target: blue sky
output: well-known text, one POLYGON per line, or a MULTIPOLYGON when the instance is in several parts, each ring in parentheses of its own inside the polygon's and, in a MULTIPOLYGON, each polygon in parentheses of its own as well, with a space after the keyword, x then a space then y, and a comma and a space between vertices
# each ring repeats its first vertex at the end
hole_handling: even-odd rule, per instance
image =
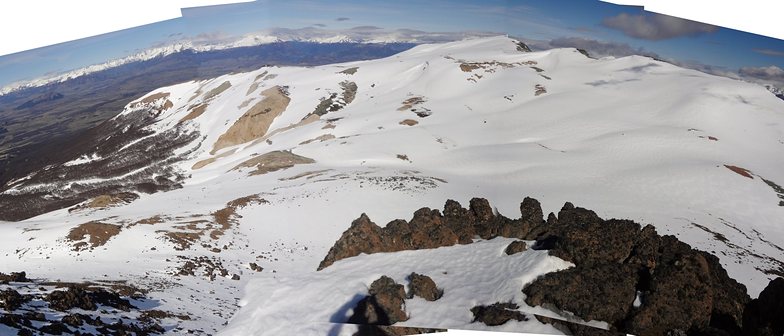
POLYGON ((772 76, 772 80, 784 82, 784 74, 778 74, 775 68, 784 68, 784 41, 738 31, 681 20, 645 12, 640 7, 620 6, 592 0, 529 0, 505 1, 497 0, 479 1, 457 0, 402 1, 354 0, 328 1, 294 0, 260 0, 252 3, 183 9, 183 18, 162 22, 57 45, 0 57, 0 86, 19 80, 36 78, 45 74, 60 72, 125 56, 137 51, 187 37, 233 36, 274 27, 291 28, 316 27, 333 30, 347 29, 358 26, 374 26, 386 29, 413 29, 432 32, 478 31, 503 33, 522 38, 545 41, 556 40, 563 44, 565 37, 574 46, 596 46, 598 52, 617 53, 626 48, 683 63, 727 70, 762 76, 772 76))

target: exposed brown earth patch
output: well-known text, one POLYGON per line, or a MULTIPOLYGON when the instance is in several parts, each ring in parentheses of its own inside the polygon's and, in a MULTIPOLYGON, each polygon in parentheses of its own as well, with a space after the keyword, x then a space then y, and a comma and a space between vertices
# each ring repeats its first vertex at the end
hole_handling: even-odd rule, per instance
POLYGON ((547 92, 546 88, 542 85, 540 84, 536 84, 535 87, 535 96, 538 96, 547 93, 547 92))
POLYGON ((398 108, 398 111, 407 111, 411 109, 415 106, 423 103, 427 101, 426 100, 425 98, 421 96, 414 96, 403 101, 401 107, 398 108))
POLYGON ((243 109, 247 107, 252 102, 257 98, 251 98, 242 102, 237 108, 239 109, 243 109))
POLYGON ((337 138, 333 135, 331 134, 325 134, 315 138, 304 141, 298 144, 300 145, 304 145, 312 143, 318 141, 318 142, 322 142, 337 138))
POLYGON ((259 82, 255 82, 251 84, 247 92, 246 91, 246 95, 250 95, 251 94, 257 90, 260 84, 259 82))
POLYGON ((238 215, 236 210, 255 204, 265 204, 269 202, 255 194, 235 199, 227 203, 225 207, 211 213, 209 219, 201 219, 184 222, 179 225, 171 228, 175 230, 160 230, 155 232, 162 234, 169 241, 174 244, 176 250, 184 250, 188 249, 192 246, 198 244, 217 253, 222 249, 212 247, 208 241, 203 241, 204 237, 208 236, 211 241, 218 240, 237 223, 238 215))
POLYGON ((753 177, 750 171, 744 168, 732 165, 723 165, 727 168, 736 173, 740 175, 748 178, 753 179, 753 177))
POLYGON ((105 245, 111 238, 119 234, 121 230, 121 226, 93 221, 82 224, 72 229, 66 237, 66 240, 72 242, 74 251, 82 251, 105 245), (88 238, 86 242, 82 241, 88 238))
POLYGON ((276 86, 263 91, 261 94, 264 98, 253 106, 242 116, 223 134, 218 138, 213 147, 212 154, 223 148, 248 142, 264 136, 267 132, 274 119, 280 115, 288 106, 290 99, 281 86, 276 86))
POLYGON ((188 114, 181 119, 180 119, 179 123, 183 123, 187 121, 195 119, 202 115, 205 112, 208 105, 207 103, 202 103, 192 106, 190 106, 188 110, 189 112, 188 114))
POLYGON ((350 67, 352 68, 348 68, 337 73, 340 73, 350 75, 354 75, 357 71, 360 68, 358 67, 350 67))
POLYGON ((402 121, 398 123, 401 125, 410 126, 414 126, 418 124, 419 122, 415 120, 409 119, 405 119, 402 121))
POLYGON ((225 81, 220 85, 204 94, 203 99, 205 101, 211 100, 213 98, 224 92, 232 86, 231 82, 227 81, 225 81))
POLYGON ((121 193, 108 195, 100 195, 88 201, 87 203, 70 208, 68 212, 72 212, 91 209, 106 209, 106 208, 118 206, 130 203, 139 198, 139 195, 134 193, 125 192, 121 193))
POLYGON ((290 168, 298 164, 306 164, 315 163, 315 160, 295 154, 289 151, 274 151, 260 155, 259 155, 241 163, 233 168, 231 170, 237 170, 243 168, 256 168, 248 174, 251 176, 264 174, 275 171, 290 168))
POLYGON ((210 238, 214 240, 218 239, 226 233, 224 232, 231 228, 232 225, 236 223, 236 218, 240 215, 237 215, 237 210, 253 204, 265 204, 269 202, 259 196, 254 194, 233 200, 227 203, 225 208, 219 210, 212 213, 214 220, 220 227, 210 232, 210 238))
POLYGON ((164 219, 161 215, 157 215, 151 217, 145 218, 128 225, 128 227, 131 227, 137 225, 153 225, 157 224, 164 223, 164 219))
POLYGON ((270 138, 276 135, 301 126, 307 125, 316 121, 320 120, 320 116, 312 114, 310 114, 304 118, 300 121, 295 124, 292 124, 285 127, 275 129, 267 133, 267 134, 253 142, 254 145, 263 142, 267 142, 271 144, 270 138))
POLYGON ((495 61, 487 62, 468 62, 462 61, 459 65, 461 71, 466 72, 472 72, 481 69, 485 72, 490 73, 495 72, 497 68, 502 68, 506 69, 521 66, 527 65, 529 66, 538 64, 536 61, 532 61, 509 63, 495 61))
POLYGON ((237 149, 233 149, 228 151, 227 151, 218 155, 217 156, 202 160, 199 161, 194 164, 191 169, 196 170, 204 167, 214 162, 218 159, 229 156, 235 153, 237 149))
MULTIPOLYGON (((169 97, 171 93, 165 92, 158 92, 160 93, 155 93, 149 96, 134 104, 133 107, 137 107, 146 104, 151 104, 161 99, 165 99, 169 97)), ((171 102, 167 100, 168 104, 171 104, 171 102)))
POLYGON ((332 170, 329 169, 324 169, 326 170, 310 171, 306 172, 295 175, 290 177, 278 179, 282 181, 287 181, 294 180, 302 178, 310 179, 318 177, 323 175, 327 172, 332 170))

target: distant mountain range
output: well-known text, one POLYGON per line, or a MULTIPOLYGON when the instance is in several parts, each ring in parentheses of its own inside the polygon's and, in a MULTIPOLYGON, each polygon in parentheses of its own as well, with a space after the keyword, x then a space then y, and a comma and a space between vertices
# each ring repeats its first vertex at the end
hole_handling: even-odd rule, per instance
POLYGON ((152 47, 122 58, 114 59, 61 73, 44 76, 31 80, 14 82, 0 88, 0 96, 26 88, 38 87, 53 83, 62 82, 89 74, 117 67, 126 64, 145 61, 186 51, 197 52, 214 51, 284 42, 323 43, 327 44, 344 43, 389 44, 414 44, 448 42, 474 37, 486 37, 500 34, 487 32, 454 32, 434 33, 408 29, 386 30, 371 26, 363 26, 345 30, 329 30, 309 27, 299 29, 277 28, 268 29, 236 37, 222 38, 210 38, 199 36, 152 47))

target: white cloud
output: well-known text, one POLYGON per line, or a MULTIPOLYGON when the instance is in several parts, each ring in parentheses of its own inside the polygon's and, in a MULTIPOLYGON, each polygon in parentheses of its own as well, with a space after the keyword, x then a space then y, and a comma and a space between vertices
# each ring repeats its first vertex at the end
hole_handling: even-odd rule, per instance
POLYGON ((716 31, 718 27, 711 25, 666 15, 652 13, 641 15, 631 15, 626 13, 622 13, 612 17, 605 18, 601 23, 606 27, 618 30, 631 37, 649 40, 662 40, 685 36, 695 36, 716 31))

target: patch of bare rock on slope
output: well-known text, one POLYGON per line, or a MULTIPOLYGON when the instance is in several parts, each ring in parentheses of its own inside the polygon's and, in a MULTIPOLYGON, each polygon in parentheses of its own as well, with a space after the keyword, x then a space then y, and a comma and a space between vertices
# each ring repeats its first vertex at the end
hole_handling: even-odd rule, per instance
MULTIPOLYGON (((374 223, 364 214, 354 221, 330 250, 319 266, 319 271, 339 260, 363 254, 424 249, 471 243, 476 236, 485 239, 504 237, 537 241, 529 248, 547 251, 551 255, 573 263, 575 267, 541 276, 521 289, 526 295, 525 303, 560 312, 569 312, 586 321, 595 320, 608 322, 611 331, 644 335, 781 335, 784 330, 780 317, 784 315, 784 306, 779 299, 784 295, 784 278, 775 278, 757 299, 751 300, 747 294, 745 286, 730 278, 716 256, 694 249, 670 235, 660 236, 652 225, 642 226, 630 220, 602 219, 592 211, 566 203, 557 215, 551 213, 545 222, 539 201, 526 197, 520 205, 521 218, 511 219, 495 213, 486 199, 473 198, 467 210, 451 199, 447 201, 443 212, 427 208, 418 209, 410 221, 394 220, 382 228, 374 223)), ((498 322, 500 317, 487 314, 501 313, 501 321, 519 317, 505 307, 475 308, 482 320, 498 322)), ((575 334, 585 334, 583 326, 559 322, 558 327, 575 334)), ((555 324, 552 319, 540 318, 543 322, 555 324)))
POLYGON ((210 154, 214 154, 220 149, 252 141, 265 135, 273 121, 277 117, 286 110, 290 101, 288 93, 284 87, 279 86, 275 86, 261 92, 261 94, 264 98, 253 106, 247 111, 223 134, 217 139, 210 154))

